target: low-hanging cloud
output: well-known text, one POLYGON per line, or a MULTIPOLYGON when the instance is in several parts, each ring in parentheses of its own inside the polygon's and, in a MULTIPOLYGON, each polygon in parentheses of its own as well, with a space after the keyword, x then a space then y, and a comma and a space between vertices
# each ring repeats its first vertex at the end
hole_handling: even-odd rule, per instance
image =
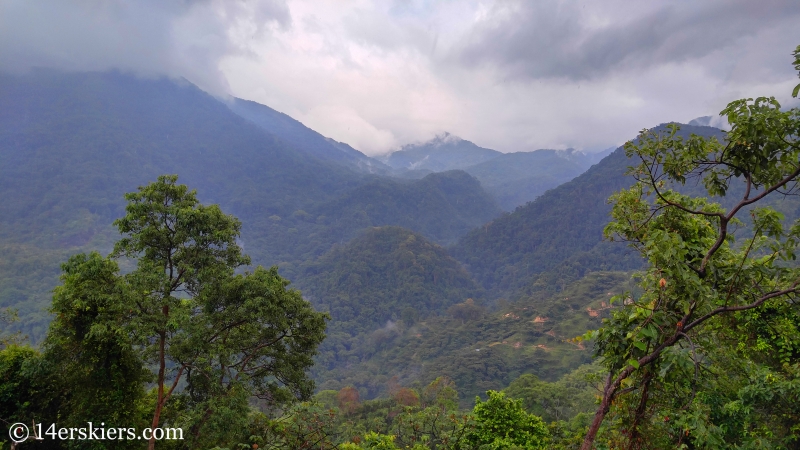
POLYGON ((237 51, 229 34, 231 23, 247 21, 251 27, 238 27, 258 34, 270 26, 286 26, 291 22, 288 9, 283 0, 274 0, 252 3, 234 0, 61 0, 45 1, 7 0, 0 3, 0 72, 23 72, 35 67, 44 67, 73 71, 118 70, 129 71, 142 75, 163 75, 186 78, 205 89, 216 94, 227 93, 227 83, 218 66, 220 59, 237 51))
POLYGON ((642 128, 669 121, 686 121, 718 112, 732 99, 775 94, 783 102, 796 84, 790 53, 800 41, 800 3, 795 0, 654 0, 640 3, 626 0, 472 0, 436 2, 424 0, 0 0, 0 71, 21 72, 35 66, 77 71, 117 69, 143 75, 182 77, 215 94, 229 94, 263 103, 297 119, 321 133, 373 155, 447 131, 485 147, 508 151, 556 148, 602 149, 626 141, 642 128))
POLYGON ((532 1, 499 2, 485 12, 461 42, 452 49, 450 59, 466 66, 491 65, 500 68, 509 78, 520 79, 560 78, 575 81, 603 78, 612 72, 642 69, 706 57, 716 51, 731 47, 767 29, 778 27, 795 28, 800 21, 800 2, 789 0, 724 0, 624 3, 569 0, 565 1, 532 1))

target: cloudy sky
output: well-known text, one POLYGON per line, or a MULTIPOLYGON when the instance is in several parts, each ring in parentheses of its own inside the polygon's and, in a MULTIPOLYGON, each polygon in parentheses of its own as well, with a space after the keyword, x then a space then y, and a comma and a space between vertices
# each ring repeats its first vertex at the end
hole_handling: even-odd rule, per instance
POLYGON ((794 106, 788 94, 798 81, 791 65, 791 52, 800 42, 800 2, 793 0, 560 1, 556 0, 447 1, 293 0, 3 0, 0 4, 0 70, 18 72, 40 66, 71 70, 104 70, 115 68, 147 76, 184 77, 220 97, 232 95, 260 102, 296 118, 317 131, 373 155, 447 131, 485 147, 508 151, 572 147, 592 151, 623 143, 641 129, 669 121, 688 121, 699 116, 716 114, 732 99, 772 94, 785 104, 794 106))

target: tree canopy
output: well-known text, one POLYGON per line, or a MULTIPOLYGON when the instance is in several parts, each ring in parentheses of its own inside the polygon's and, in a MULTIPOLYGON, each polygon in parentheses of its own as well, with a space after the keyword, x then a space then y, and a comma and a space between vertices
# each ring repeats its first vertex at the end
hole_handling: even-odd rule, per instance
POLYGON ((800 187, 800 109, 784 109, 774 97, 732 101, 722 112, 732 127, 723 141, 693 135, 686 139, 678 134, 679 127, 672 124, 666 132, 644 130, 636 141, 625 144, 626 153, 640 163, 631 169, 637 183, 613 196, 612 222, 606 227, 606 236, 626 240, 649 264, 639 276, 642 295, 626 294, 615 299, 624 304, 590 338, 596 339, 596 350, 609 372, 601 402, 582 448, 589 450, 608 413, 613 420, 606 433, 608 440, 623 448, 662 447, 689 445, 693 448, 735 448, 770 445, 796 445, 800 439, 797 378, 800 368, 800 312, 796 305, 800 282, 796 255, 800 239, 800 221, 785 224, 784 215, 769 203, 774 197, 798 195, 800 187), (680 194, 676 188, 688 184, 703 185, 707 196, 721 198, 718 204, 703 195, 680 194))
MULTIPOLYGON (((163 176, 127 196, 126 215, 114 223, 123 235, 108 258, 96 253, 75 255, 63 264, 62 285, 55 290, 52 309, 54 316, 40 356, 14 348, 4 356, 2 370, 33 381, 32 391, 40 392, 48 411, 38 411, 38 419, 58 417, 61 425, 91 421, 154 427, 174 426, 186 430, 189 448, 207 448, 222 444, 247 426, 250 401, 255 398, 271 409, 298 399, 307 399, 315 387, 306 373, 324 336, 325 314, 319 313, 273 269, 242 270, 249 261, 236 243, 241 225, 237 219, 223 213, 217 205, 205 206, 198 202, 195 192, 177 183, 177 176, 163 176), (40 363, 24 364, 24 359, 41 359, 40 363)), ((34 402, 6 417, 30 412, 34 402)))

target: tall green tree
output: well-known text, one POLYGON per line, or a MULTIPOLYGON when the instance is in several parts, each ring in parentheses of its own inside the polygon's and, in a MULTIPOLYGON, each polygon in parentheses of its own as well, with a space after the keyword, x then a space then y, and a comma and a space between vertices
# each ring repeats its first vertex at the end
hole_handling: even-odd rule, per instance
MULTIPOLYGON (((640 277, 641 297, 623 296, 624 303, 600 329, 588 335, 596 340, 596 352, 609 372, 598 409, 581 448, 590 450, 609 411, 614 411, 617 445, 629 447, 691 444, 699 448, 722 448, 727 438, 735 439, 724 431, 731 428, 735 398, 720 395, 725 391, 741 393, 739 405, 744 409, 765 404, 764 398, 796 395, 796 367, 800 353, 797 295, 800 290, 800 270, 795 262, 800 236, 800 222, 785 226, 782 215, 771 206, 774 197, 798 193, 800 173, 800 109, 785 110, 773 97, 733 101, 722 113, 731 125, 725 142, 693 136, 683 140, 675 124, 664 134, 644 130, 637 141, 625 145, 627 154, 640 162, 631 171, 637 184, 613 196, 613 220, 606 229, 606 235, 628 241, 649 263, 640 277), (681 194, 673 188, 689 183, 703 185, 708 195, 722 198, 719 204, 704 197, 681 194), (733 368, 742 369, 755 365, 740 376, 742 382, 724 387, 721 382, 733 368), (766 379, 773 382, 761 382, 762 391, 744 389, 749 380, 766 379), (767 358, 748 350, 753 346, 776 352, 767 358), (642 438, 647 427, 656 434, 642 438), (676 413, 672 417, 663 408, 676 413)), ((745 434, 759 442, 786 446, 800 434, 791 417, 778 417, 784 412, 767 410, 759 419, 766 429, 745 425, 745 434)), ((749 446, 752 440, 728 443, 749 446)), ((793 55, 800 59, 800 45, 793 55)))
MULTIPOLYGON (((149 427, 180 426, 188 431, 187 447, 210 447, 232 440, 246 425, 250 399, 257 398, 274 408, 290 400, 310 397, 314 383, 305 375, 320 342, 324 339, 325 315, 317 312, 273 269, 256 268, 251 272, 242 270, 249 261, 236 242, 242 225, 237 219, 222 212, 217 205, 200 205, 195 192, 177 183, 177 176, 160 176, 157 181, 127 195, 126 215, 114 223, 123 235, 107 259, 97 254, 77 255, 64 265, 64 285, 55 291, 53 311, 56 315, 45 343, 46 353, 64 355, 58 363, 68 374, 84 373, 86 395, 77 398, 98 398, 102 383, 94 377, 104 374, 115 382, 110 384, 131 387, 127 391, 107 393, 114 398, 136 400, 150 413, 149 427), (154 384, 153 392, 146 398, 141 395, 146 380, 154 384), (99 362, 105 373, 92 369, 99 362), (120 264, 129 270, 121 274, 120 264)), ((151 439, 148 445, 152 450, 156 442, 151 439)))

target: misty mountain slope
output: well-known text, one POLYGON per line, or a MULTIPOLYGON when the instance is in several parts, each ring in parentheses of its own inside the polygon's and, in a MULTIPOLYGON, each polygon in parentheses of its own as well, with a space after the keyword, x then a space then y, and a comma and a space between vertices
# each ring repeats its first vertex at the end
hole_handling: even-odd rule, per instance
POLYGON ((427 142, 407 145, 396 151, 382 158, 383 162, 395 169, 426 170, 438 172, 456 169, 462 169, 491 159, 502 154, 497 151, 480 147, 471 142, 449 134, 445 133, 427 142))
POLYGON ((451 306, 471 298, 480 298, 483 292, 464 268, 441 247, 426 240, 423 236, 400 227, 378 227, 368 229, 346 245, 336 247, 308 266, 297 283, 317 309, 329 312, 331 316, 327 331, 327 338, 321 346, 314 371, 319 382, 333 378, 347 377, 352 363, 371 359, 384 350, 395 330, 398 322, 410 323, 444 314, 451 306))
POLYGON ((570 149, 565 151, 551 150, 538 150, 530 152, 521 152, 501 154, 490 160, 465 168, 464 170, 479 179, 484 189, 495 197, 503 209, 510 211, 519 206, 533 200, 544 192, 568 181, 583 173, 590 165, 588 156, 570 149))
POLYGON ((44 310, 50 303, 50 290, 56 285, 59 266, 67 254, 96 248, 106 252, 115 238, 110 222, 122 215, 125 202, 123 195, 165 173, 179 173, 180 181, 198 190, 201 202, 222 204, 224 210, 242 218, 246 241, 253 224, 273 214, 289 214, 308 203, 334 197, 366 181, 353 171, 312 158, 294 149, 231 112, 224 104, 190 84, 163 79, 142 79, 118 73, 64 73, 41 70, 20 76, 0 75, 0 221, 0 252, 4 262, 0 268, 0 306, 20 306, 20 328, 37 340, 49 320, 44 310))
MULTIPOLYGON (((607 202, 608 197, 615 192, 632 184, 633 179, 624 175, 627 167, 636 164, 625 156, 624 149, 620 147, 600 162, 571 181, 548 191, 534 201, 471 232, 450 249, 452 255, 464 263, 484 288, 499 295, 511 295, 529 284, 535 275, 551 270, 557 275, 572 265, 572 269, 578 271, 575 280, 590 270, 629 270, 636 261, 624 243, 602 242, 602 230, 608 222, 611 206, 607 202)), ((713 128, 682 125, 680 133, 686 136, 692 133, 703 136, 716 136, 722 140, 722 131, 713 128)))
POLYGON ((167 79, 143 80, 117 73, 69 74, 38 71, 22 77, 2 76, 0 96, 0 156, 4 162, 0 168, 0 190, 6 200, 0 206, 1 233, 4 238, 41 238, 73 222, 86 229, 107 224, 122 212, 124 194, 164 173, 179 173, 180 181, 200 190, 202 201, 224 203, 228 212, 247 218, 253 214, 271 214, 294 210, 312 198, 325 198, 359 183, 352 172, 332 166, 300 153, 231 112, 219 101, 191 85, 180 85, 167 79))
POLYGON ((267 132, 285 141, 290 142, 292 146, 317 158, 324 160, 332 161, 372 173, 385 173, 390 170, 382 163, 365 155, 346 144, 327 138, 287 115, 259 103, 238 98, 234 98, 228 105, 233 112, 248 120, 267 132))

